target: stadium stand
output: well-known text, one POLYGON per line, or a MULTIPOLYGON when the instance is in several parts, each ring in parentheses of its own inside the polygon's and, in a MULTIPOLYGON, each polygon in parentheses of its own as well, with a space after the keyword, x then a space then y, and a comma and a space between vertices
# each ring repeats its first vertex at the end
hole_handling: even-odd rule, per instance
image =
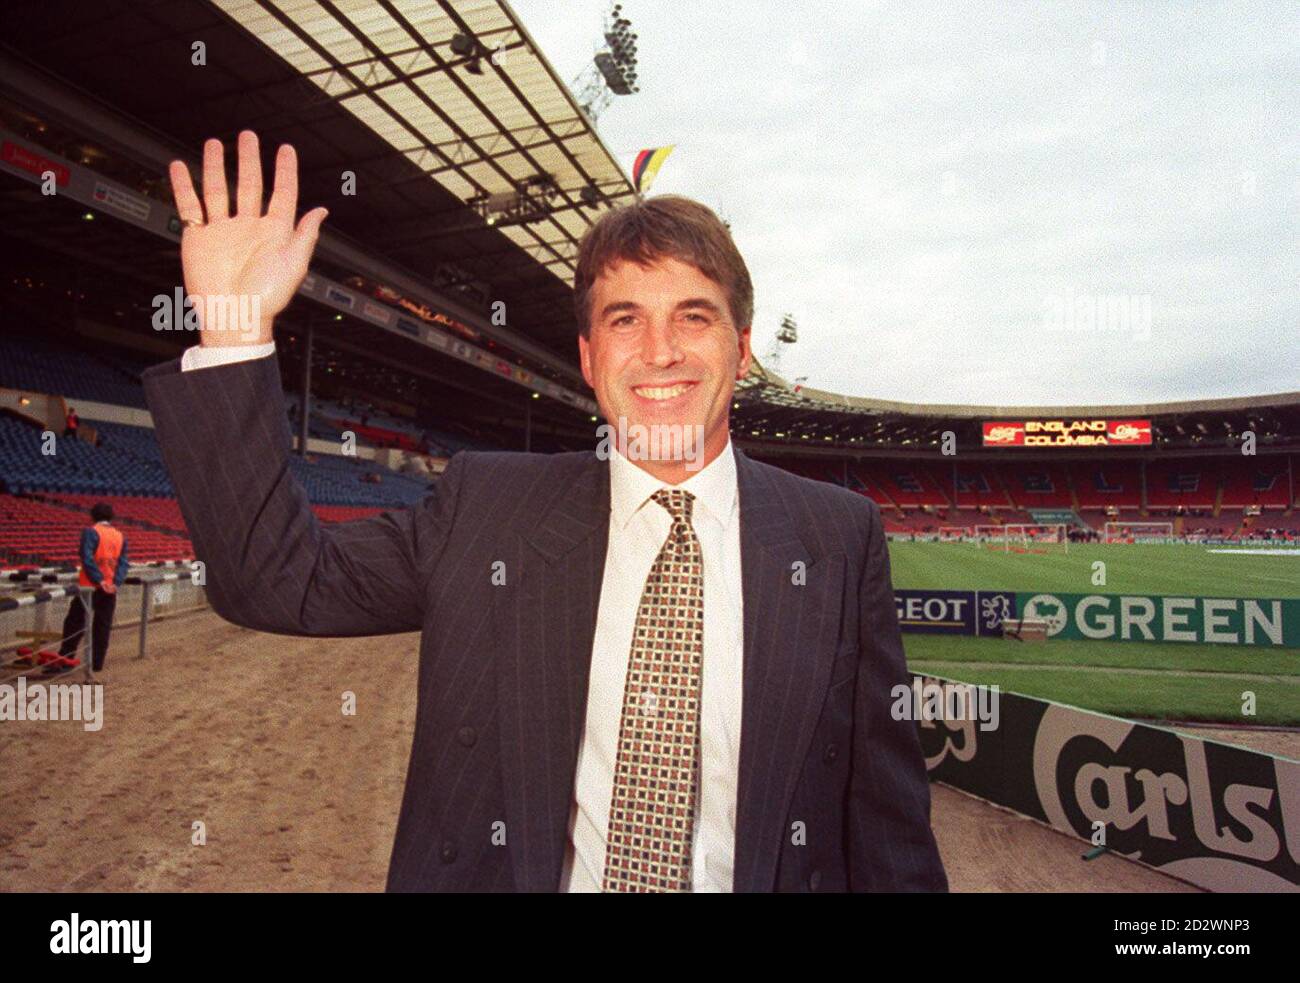
POLYGON ((1249 462, 1244 459, 1231 465, 1225 465, 1221 503, 1223 507, 1240 508, 1258 506, 1268 509, 1283 509, 1288 506, 1285 464, 1281 462, 1269 464, 1249 462))
POLYGON ((1239 536, 1243 518, 1241 511, 1222 512, 1218 517, 1210 515, 1198 515, 1182 516, 1175 524, 1175 533, 1184 536, 1199 536, 1218 539, 1231 539, 1239 536))
POLYGON ((0 471, 8 491, 21 494, 36 491, 133 495, 170 495, 171 487, 151 432, 143 428, 96 422, 100 437, 99 447, 80 439, 58 437, 53 454, 43 453, 42 431, 30 422, 6 415, 0 417, 0 471))
MULTIPOLYGON (((88 507, 67 502, 2 495, 0 499, 0 560, 6 567, 44 564, 74 564, 77 560, 77 549, 81 530, 89 524, 88 507)), ((115 519, 128 538, 129 557, 133 564, 185 559, 194 555, 187 537, 145 526, 129 520, 115 519)))
POLYGON ((1215 508, 1220 476, 1218 467, 1205 458, 1180 461, 1154 461, 1147 467, 1147 508, 1156 509, 1181 507, 1186 509, 1215 508))
POLYGON ((1060 465, 1042 464, 1008 464, 1000 466, 999 471, 1014 506, 1023 509, 1053 509, 1074 508, 1074 503, 1066 469, 1060 465))
MULTIPOLYGON (((877 502, 890 535, 935 535, 940 528, 1037 521, 1029 510, 1073 510, 1084 525, 1099 532, 1108 519, 1164 518, 1175 522, 1175 534, 1218 539, 1293 538, 1300 530, 1300 516, 1292 514, 1285 460, 1259 461, 1232 456, 1149 460, 1145 471, 1147 507, 1142 506, 1142 467, 1132 459, 951 464, 919 459, 855 460, 776 458, 770 462, 812 479, 843 485, 877 502), (1257 506, 1263 515, 1245 514, 1257 506)), ((129 535, 133 562, 189 559, 193 551, 151 428, 92 420, 98 443, 59 436, 57 455, 42 455, 42 431, 28 420, 0 413, 0 562, 21 567, 74 564, 76 541, 90 503, 108 500, 129 535)), ((130 353, 97 346, 91 351, 75 338, 25 337, 0 339, 0 386, 60 394, 74 404, 80 399, 133 409, 146 408, 139 376, 146 362, 130 353)), ((427 478, 398 473, 365 458, 315 453, 289 460, 322 522, 343 522, 420 502, 430 486, 427 478)), ((335 444, 349 430, 363 447, 393 447, 439 456, 491 446, 395 416, 351 395, 336 399, 313 397, 308 436, 335 444)), ((295 431, 299 397, 290 390, 285 395, 286 416, 295 431)))
POLYGON ((876 481, 873 475, 858 463, 849 465, 848 471, 849 479, 848 487, 870 498, 878 504, 882 509, 897 505, 888 494, 876 481))
POLYGON ((309 455, 308 461, 298 457, 290 457, 290 468, 306 490, 309 498, 314 504, 386 507, 402 507, 418 503, 428 491, 428 481, 393 472, 369 462, 352 458, 327 455, 309 455), (378 478, 377 483, 370 483, 363 478, 378 478))
MULTIPOLYGON (((449 457, 460 450, 495 449, 489 442, 461 438, 439 429, 420 426, 410 420, 405 420, 353 400, 344 402, 314 398, 309 426, 312 436, 336 440, 345 430, 354 433, 360 442, 373 447, 395 447, 436 456, 449 457)), ((286 410, 296 407, 298 396, 286 394, 286 410)))
POLYGON ((972 509, 952 509, 947 511, 943 518, 943 525, 959 527, 970 529, 977 525, 987 525, 1002 522, 1027 522, 1032 520, 1025 518, 1020 518, 1021 513, 1006 508, 994 511, 984 512, 972 509))
POLYGON ((1106 461, 1100 463, 1083 465, 1076 463, 1069 465, 1068 474, 1081 510, 1115 508, 1122 510, 1138 510, 1141 506, 1141 478, 1138 466, 1134 463, 1106 461))
POLYGON ((81 399, 141 409, 145 408, 143 388, 138 378, 145 364, 133 364, 126 356, 93 354, 86 349, 50 339, 23 336, 0 338, 0 387, 61 394, 71 401, 81 399))
POLYGON ((900 515, 896 513, 885 516, 886 526, 887 531, 898 533, 937 533, 940 526, 949 524, 943 517, 936 513, 919 510, 908 510, 900 515))
MULTIPOLYGON (((91 503, 108 501, 128 537, 133 564, 192 559, 193 549, 151 428, 95 421, 98 443, 57 435, 55 454, 44 454, 42 430, 27 419, 0 412, 0 563, 23 570, 44 565, 71 566, 77 562, 76 546, 91 503)), ((429 480, 397 473, 364 459, 323 454, 290 458, 290 467, 324 522, 344 521, 418 503, 428 493, 429 480)), ((45 388, 77 388, 72 376, 80 377, 82 397, 138 408, 144 403, 139 380, 129 380, 125 361, 119 367, 103 364, 98 355, 64 359, 61 368, 35 372, 30 364, 5 376, 11 385, 38 392, 45 388)), ((308 424, 314 437, 338 440, 340 431, 314 414, 308 424)), ((51 344, 40 347, 44 359, 76 352, 66 346, 51 344)))
POLYGON ((1287 539, 1300 539, 1300 514, 1293 511, 1290 515, 1270 512, 1257 517, 1248 517, 1243 520, 1243 528, 1240 534, 1241 538, 1258 539, 1280 538, 1287 539))
POLYGON ((978 508, 982 506, 1004 508, 1011 505, 1005 489, 995 469, 985 466, 964 466, 954 468, 948 480, 952 487, 950 492, 955 504, 960 508, 978 508))
POLYGON ((112 506, 116 523, 129 522, 136 525, 185 537, 187 533, 176 499, 135 496, 74 494, 45 495, 46 500, 63 504, 87 513, 96 502, 106 502, 112 506))
POLYGON ((80 532, 86 523, 67 509, 54 504, 7 494, 0 494, 0 562, 6 567, 26 568, 38 566, 43 563, 70 564, 76 560, 80 532))
POLYGON ((921 463, 901 461, 894 463, 870 465, 859 468, 858 473, 867 472, 867 481, 883 491, 891 501, 904 508, 923 506, 949 506, 949 500, 928 468, 921 463))

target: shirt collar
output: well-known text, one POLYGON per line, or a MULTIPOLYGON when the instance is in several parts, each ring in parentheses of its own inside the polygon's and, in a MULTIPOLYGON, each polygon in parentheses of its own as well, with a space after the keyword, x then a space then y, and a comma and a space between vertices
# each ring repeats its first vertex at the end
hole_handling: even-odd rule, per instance
POLYGON ((693 509, 702 508, 715 519, 724 525, 734 509, 737 495, 737 471, 732 443, 729 436, 726 446, 713 461, 677 486, 667 485, 627 459, 611 441, 610 468, 611 521, 622 529, 659 488, 675 488, 689 491, 694 497, 693 509))

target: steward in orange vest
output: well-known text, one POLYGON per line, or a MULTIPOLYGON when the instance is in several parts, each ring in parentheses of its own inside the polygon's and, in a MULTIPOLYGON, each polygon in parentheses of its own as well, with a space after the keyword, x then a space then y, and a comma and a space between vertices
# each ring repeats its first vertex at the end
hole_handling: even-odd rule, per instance
MULTIPOLYGON (((80 547, 81 566, 78 580, 80 587, 95 587, 92 598, 93 620, 91 634, 93 669, 97 672, 102 669, 108 647, 116 602, 117 589, 125 579, 129 565, 126 540, 121 531, 111 525, 113 510, 108 503, 98 503, 90 510, 94 525, 82 531, 80 547)), ((86 611, 79 597, 73 599, 63 625, 63 638, 59 654, 67 661, 74 655, 88 620, 86 611)))

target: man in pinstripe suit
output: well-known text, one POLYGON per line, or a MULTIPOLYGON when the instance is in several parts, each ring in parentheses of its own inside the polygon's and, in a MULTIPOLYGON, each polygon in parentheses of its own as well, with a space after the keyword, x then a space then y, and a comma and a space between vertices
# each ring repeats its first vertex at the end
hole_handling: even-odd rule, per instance
POLYGON ((880 515, 870 500, 751 460, 731 445, 728 420, 735 381, 749 369, 753 287, 727 230, 705 206, 669 195, 608 213, 584 237, 575 280, 581 368, 615 432, 672 433, 683 439, 666 454, 617 438, 608 451, 562 454, 460 453, 421 507, 327 528, 317 523, 285 463, 290 450, 270 324, 303 279, 325 212, 314 208, 296 224, 296 161, 291 147, 280 147, 273 193, 264 213, 256 137, 239 137, 236 207, 231 214, 220 143, 205 145, 202 201, 183 163, 172 164, 188 295, 257 296, 263 314, 254 332, 203 327, 202 344, 146 374, 146 390, 160 442, 219 615, 267 632, 327 636, 422 631, 416 730, 388 878, 391 891, 937 891, 948 886, 929 823, 928 784, 914 724, 891 716, 891 689, 907 682, 880 515))

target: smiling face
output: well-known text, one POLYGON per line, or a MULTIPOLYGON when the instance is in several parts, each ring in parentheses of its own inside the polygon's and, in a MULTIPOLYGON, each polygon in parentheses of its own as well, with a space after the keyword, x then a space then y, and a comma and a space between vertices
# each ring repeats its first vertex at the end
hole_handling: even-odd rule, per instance
MULTIPOLYGON (((750 326, 734 324, 725 290, 696 267, 667 256, 644 266, 630 261, 615 262, 599 275, 591 291, 589 337, 579 337, 581 369, 608 423, 617 428, 621 418, 627 427, 667 425, 691 434, 703 427, 703 452, 695 467, 707 466, 726 446, 729 430, 729 410, 736 380, 747 372, 751 363, 750 326)), ((677 484, 689 477, 686 460, 636 460, 637 464, 667 483, 677 484)))

